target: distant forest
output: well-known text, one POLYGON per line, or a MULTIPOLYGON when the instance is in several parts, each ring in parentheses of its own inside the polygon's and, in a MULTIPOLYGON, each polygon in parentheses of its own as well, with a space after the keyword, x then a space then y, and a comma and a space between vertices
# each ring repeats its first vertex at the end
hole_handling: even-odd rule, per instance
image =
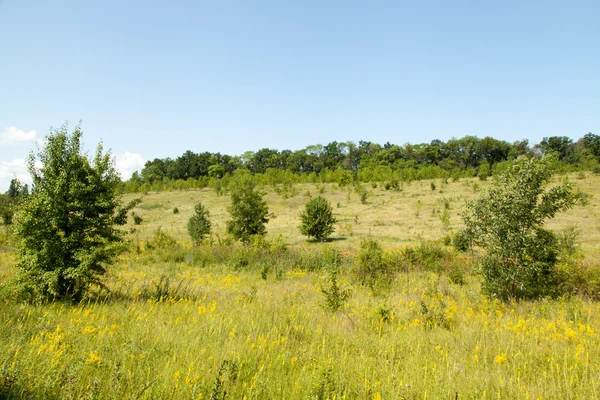
POLYGON ((522 155, 533 156, 554 153, 557 158, 557 168, 563 172, 582 170, 600 171, 600 136, 590 133, 575 141, 565 136, 546 137, 538 144, 531 147, 527 139, 511 143, 488 137, 481 139, 474 136, 466 136, 460 139, 451 139, 446 142, 434 140, 429 143, 397 145, 388 142, 382 145, 367 141, 351 142, 332 142, 326 145, 316 144, 297 151, 264 148, 254 152, 247 152, 240 156, 233 156, 209 152, 195 153, 189 150, 175 159, 167 158, 147 161, 141 173, 134 173, 130 180, 123 184, 124 191, 131 192, 154 190, 195 188, 209 186, 217 180, 226 179, 236 173, 249 172, 256 176, 257 183, 268 184, 279 184, 309 182, 336 182, 343 185, 353 182, 385 181, 402 182, 424 179, 472 177, 477 176, 484 179, 504 169, 510 161, 522 155))

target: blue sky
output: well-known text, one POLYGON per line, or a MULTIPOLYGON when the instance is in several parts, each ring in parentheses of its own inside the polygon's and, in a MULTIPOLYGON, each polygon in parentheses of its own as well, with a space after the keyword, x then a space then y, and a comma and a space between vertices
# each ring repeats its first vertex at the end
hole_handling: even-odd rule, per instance
POLYGON ((319 142, 368 140, 379 143, 419 143, 468 135, 489 136, 510 141, 528 138, 534 144, 545 136, 564 135, 577 139, 588 132, 600 134, 600 2, 595 1, 327 1, 251 1, 55 0, 0 0, 0 191, 5 191, 13 174, 26 178, 23 161, 37 140, 66 121, 72 126, 82 119, 85 144, 91 151, 100 140, 111 149, 125 175, 142 166, 144 160, 179 156, 186 150, 218 152, 235 155, 265 147, 296 150, 319 142))

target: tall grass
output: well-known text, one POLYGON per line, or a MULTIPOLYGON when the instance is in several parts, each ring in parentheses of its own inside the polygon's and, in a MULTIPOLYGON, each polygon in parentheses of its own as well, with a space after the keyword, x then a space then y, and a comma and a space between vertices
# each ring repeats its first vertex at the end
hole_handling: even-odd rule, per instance
POLYGON ((153 272, 134 262, 115 275, 110 287, 120 294, 77 305, 59 304, 27 306, 5 301, 0 312, 0 392, 5 396, 43 398, 210 398, 218 395, 229 398, 455 398, 490 397, 513 398, 595 398, 600 354, 600 306, 577 299, 533 303, 505 304, 481 298, 476 281, 470 280, 459 286, 434 272, 421 271, 398 277, 386 296, 374 298, 368 288, 355 284, 351 298, 336 313, 322 306, 323 296, 320 289, 326 281, 326 272, 289 271, 280 279, 263 280, 255 270, 237 270, 224 266, 220 271, 172 264, 170 283, 161 282, 153 272), (147 280, 156 283, 155 296, 148 296, 147 280))
MULTIPOLYGON (((448 200, 451 213, 458 212, 464 182, 440 183, 432 193, 429 182, 405 184, 401 193, 373 188, 366 205, 357 196, 327 185, 323 193, 339 205, 343 234, 327 244, 309 244, 284 230, 296 229, 292 205, 302 206, 304 195, 279 196, 271 203, 278 212, 277 225, 265 240, 243 245, 219 236, 219 227, 226 217, 213 202, 217 235, 196 248, 184 236, 186 221, 199 194, 214 202, 212 192, 181 192, 169 197, 159 194, 148 204, 164 204, 161 208, 138 209, 145 221, 129 236, 130 248, 109 271, 105 289, 97 289, 82 303, 23 304, 15 300, 6 284, 14 273, 14 252, 9 234, 0 239, 0 398, 205 399, 331 399, 496 398, 598 398, 600 369, 600 305, 596 301, 600 279, 592 245, 585 242, 559 264, 563 297, 536 302, 502 303, 481 296, 475 253, 459 253, 435 240, 448 235, 435 212, 424 211, 439 205, 438 191, 448 200), (432 224, 429 235, 406 240, 403 231, 413 224, 432 224), (357 257, 361 240, 371 237, 380 247, 365 246, 364 252, 376 252, 357 257), (413 204, 421 199, 421 216, 415 218, 413 204), (362 271, 385 279, 360 279, 362 271), (337 297, 334 308, 328 305, 329 296, 337 297), (380 221, 370 232, 364 225, 380 221), (171 211, 175 205, 181 210, 177 215, 171 211), (352 237, 344 224, 353 226, 352 237), (353 217, 359 211, 358 225, 353 217)), ((565 220, 556 222, 558 228, 577 224, 582 239, 596 229, 592 208, 585 219, 576 210, 565 220)), ((592 194, 587 178, 577 182, 592 194)), ((451 214, 450 229, 458 227, 451 214)))

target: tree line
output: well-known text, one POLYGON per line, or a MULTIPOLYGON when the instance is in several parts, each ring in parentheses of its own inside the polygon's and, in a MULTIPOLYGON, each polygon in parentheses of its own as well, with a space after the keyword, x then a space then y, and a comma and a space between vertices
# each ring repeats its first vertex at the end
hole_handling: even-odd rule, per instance
POLYGON ((397 145, 388 142, 382 145, 368 141, 350 142, 332 142, 326 145, 316 144, 297 151, 264 148, 254 152, 249 151, 239 156, 233 156, 207 152, 197 153, 189 150, 177 158, 158 158, 147 162, 140 173, 135 173, 125 185, 125 191, 151 190, 157 189, 166 182, 180 181, 181 189, 188 187, 181 182, 196 180, 196 187, 207 187, 211 180, 221 179, 241 169, 246 170, 255 175, 264 176, 267 184, 291 182, 336 182, 344 184, 353 181, 374 181, 395 180, 406 181, 454 176, 458 177, 479 176, 483 178, 502 171, 514 160, 521 156, 556 154, 558 162, 567 170, 582 168, 591 170, 600 168, 600 136, 590 133, 575 141, 565 136, 546 137, 538 144, 531 146, 527 139, 511 143, 490 137, 480 138, 470 136, 446 141, 434 140, 429 143, 397 145))

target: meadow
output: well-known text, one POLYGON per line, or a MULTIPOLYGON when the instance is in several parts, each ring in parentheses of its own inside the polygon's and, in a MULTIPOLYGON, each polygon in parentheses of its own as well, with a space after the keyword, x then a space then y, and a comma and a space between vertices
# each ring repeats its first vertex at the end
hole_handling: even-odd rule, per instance
MULTIPOLYGON (((0 398, 239 399, 444 399, 469 398, 567 399, 600 397, 600 304, 593 300, 595 293, 569 293, 557 299, 504 303, 482 296, 475 263, 478 253, 459 253, 450 247, 446 238, 459 229, 465 200, 473 198, 491 182, 475 179, 441 180, 404 183, 398 190, 386 190, 384 183, 355 185, 313 184, 263 188, 270 211, 274 213, 265 240, 247 245, 232 242, 225 234, 229 197, 208 189, 124 195, 124 202, 139 196, 143 201, 133 210, 143 221, 126 225, 129 248, 106 275, 106 289, 97 290, 83 303, 22 304, 11 299, 5 290, 0 298, 0 398), (298 232, 299 214, 305 201, 319 194, 330 200, 338 221, 331 241, 312 244, 298 232), (397 267, 390 281, 372 288, 360 284, 353 273, 358 250, 365 239, 376 239, 383 247, 383 258, 397 267), (209 209, 213 223, 213 236, 199 248, 192 247, 185 226, 199 200, 209 209), (351 295, 337 312, 325 306, 333 265, 340 269, 338 284, 351 295)), ((586 172, 567 177, 588 200, 547 224, 557 232, 579 232, 577 253, 571 263, 596 271, 600 236, 599 195, 600 177, 586 172)), ((0 283, 14 276, 14 250, 9 233, 1 233, 0 283)))

